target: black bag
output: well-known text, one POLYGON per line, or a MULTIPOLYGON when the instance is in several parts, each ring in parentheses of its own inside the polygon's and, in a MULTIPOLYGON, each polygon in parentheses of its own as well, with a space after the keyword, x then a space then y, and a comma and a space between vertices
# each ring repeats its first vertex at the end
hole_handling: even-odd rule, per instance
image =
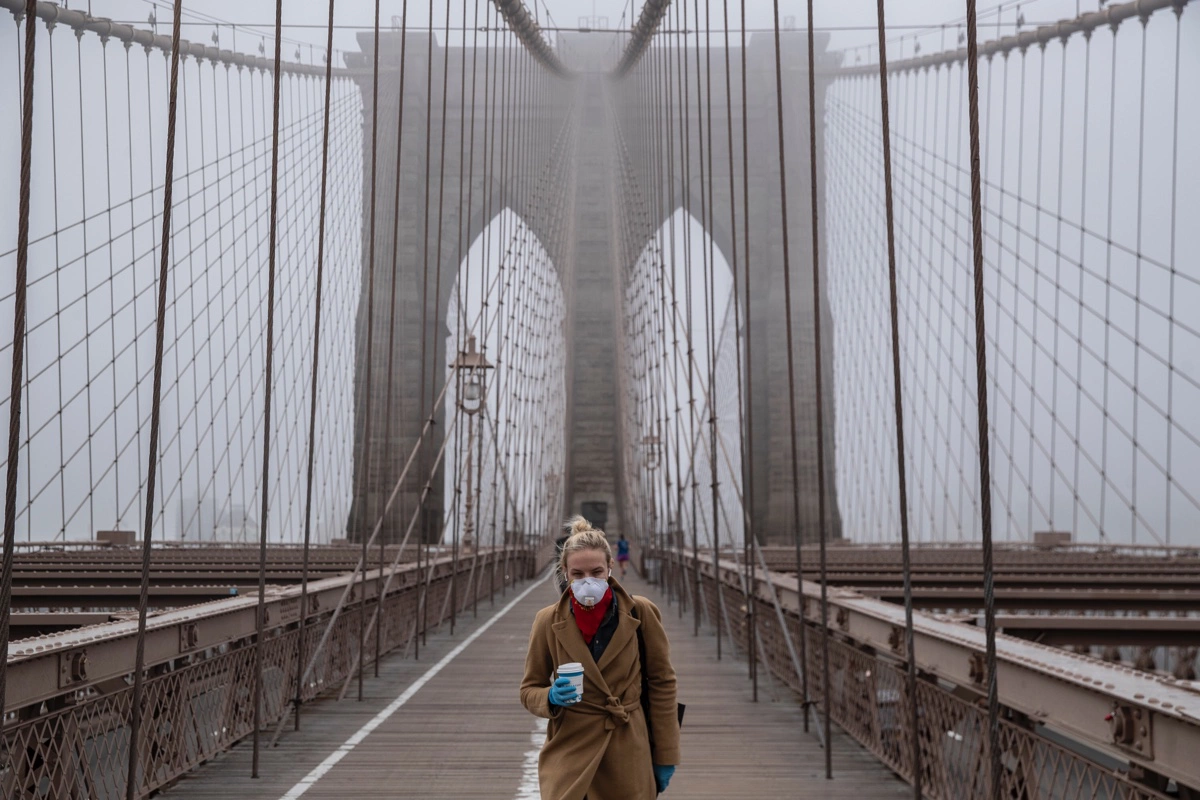
MULTIPOLYGON (((638 641, 639 656, 642 686, 641 697, 641 704, 646 723, 648 736, 652 753, 654 748, 654 739, 649 706, 649 698, 648 675, 646 667, 646 657, 643 633, 640 624, 636 632, 638 641)), ((677 703, 677 716, 679 724, 682 725, 686 706, 682 703, 677 703)), ((631 616, 640 622, 635 601, 634 605, 631 610, 631 616)))

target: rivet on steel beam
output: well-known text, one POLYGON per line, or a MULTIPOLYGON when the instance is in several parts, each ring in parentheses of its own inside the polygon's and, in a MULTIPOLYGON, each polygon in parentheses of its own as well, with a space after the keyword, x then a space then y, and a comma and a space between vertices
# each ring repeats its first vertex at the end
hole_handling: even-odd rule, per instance
POLYGON ((71 661, 71 674, 72 680, 77 682, 86 680, 88 676, 88 658, 86 649, 73 654, 71 661))

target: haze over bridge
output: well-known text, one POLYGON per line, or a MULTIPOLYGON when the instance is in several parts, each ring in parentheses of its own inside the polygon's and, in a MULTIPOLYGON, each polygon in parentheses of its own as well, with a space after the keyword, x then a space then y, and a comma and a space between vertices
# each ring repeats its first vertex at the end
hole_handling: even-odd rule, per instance
POLYGON ((1197 20, 1188 2, 1109 4, 1049 23, 1050 0, 997 8, 898 38, 878 19, 884 48, 835 49, 831 31, 780 26, 752 33, 736 7, 649 1, 615 31, 565 30, 516 0, 447 7, 440 27, 410 27, 407 16, 357 33, 356 52, 335 53, 332 3, 325 59, 278 28, 273 39, 177 5, 136 23, 63 4, 0 0, 18 23, 2 33, 9 124, 0 258, 12 280, 0 303, 14 330, 0 361, 12 373, 2 589, 4 797, 287 796, 537 796, 527 771, 540 733, 514 700, 528 619, 554 592, 540 581, 562 518, 579 512, 634 543, 638 587, 667 609, 689 712, 676 794, 720 797, 838 791, 858 797, 1196 797, 1200 602, 1200 326, 1197 322, 1200 185, 1197 20), (489 670, 460 708, 455 688, 489 670), (472 737, 485 735, 501 757, 483 760, 472 737))

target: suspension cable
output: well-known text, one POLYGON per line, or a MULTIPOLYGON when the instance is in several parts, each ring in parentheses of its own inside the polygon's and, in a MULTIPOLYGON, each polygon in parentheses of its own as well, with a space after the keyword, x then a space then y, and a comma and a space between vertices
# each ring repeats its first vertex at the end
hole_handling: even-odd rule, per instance
MULTIPOLYGON (((397 97, 397 110, 393 208, 391 278, 389 292, 388 336, 386 384, 384 448, 388 450, 392 448, 393 420, 395 416, 394 397, 395 338, 397 285, 399 272, 398 256, 399 250, 400 190, 402 179, 404 116, 404 96, 407 60, 407 14, 408 0, 403 0, 400 31, 400 64, 397 97)), ((375 614, 381 614, 386 594, 383 578, 386 536, 379 536, 379 590, 375 614)), ((379 655, 382 651, 382 625, 376 628, 374 676, 379 677, 379 655)), ((401 404, 402 416, 401 427, 404 428, 403 402, 401 404)), ((388 457, 385 463, 394 463, 388 457)))
POLYGON ((19 462, 22 385, 24 381, 24 365, 28 276, 29 223, 31 200, 31 178, 36 27, 35 0, 27 0, 25 12, 25 44, 21 110, 21 157, 18 220, 17 264, 15 278, 14 326, 11 382, 10 387, 10 418, 4 518, 2 574, 0 578, 0 715, 5 707, 9 646, 19 462))
MULTIPOLYGON (((161 401, 166 305, 170 261, 169 256, 170 249, 175 136, 180 52, 176 45, 171 49, 168 120, 163 195, 163 213, 156 321, 156 340, 146 487, 146 500, 143 533, 141 573, 138 606, 138 630, 135 651, 134 679, 131 708, 128 765, 125 800, 134 800, 137 794, 143 695, 144 689, 145 644, 155 493, 158 459, 158 445, 161 415, 161 401)), ((182 0, 173 0, 172 44, 177 45, 179 38, 182 0)), ((26 69, 31 71, 32 59, 31 55, 26 69)), ((30 109, 33 103, 28 101, 25 108, 30 109)), ((14 364, 19 357, 14 352, 14 364)))
MULTIPOLYGON (((913 797, 918 800, 922 797, 921 753, 914 636, 907 477, 907 453, 904 436, 895 244, 887 61, 884 0, 877 0, 877 13, 879 48, 883 162, 886 215, 894 402, 897 449, 897 468, 905 615, 905 651, 909 718, 912 754, 913 797)), ((813 81, 812 60, 812 0, 809 0, 810 95, 813 81)), ((815 161, 813 172, 815 205, 815 161)))
POLYGON ((254 657, 255 689, 254 687, 252 778, 258 778, 263 682, 263 647, 264 643, 266 578, 265 574, 268 533, 268 514, 270 493, 268 489, 271 445, 271 401, 273 384, 274 302, 275 294, 278 196, 278 174, 280 83, 282 0, 276 0, 275 64, 273 72, 273 109, 270 226, 269 234, 266 345, 264 376, 263 453, 257 606, 254 657))
MULTIPOLYGON (((831 714, 830 695, 828 611, 825 544, 827 536, 825 474, 821 317, 823 310, 820 287, 819 238, 816 169, 815 106, 813 56, 811 43, 809 49, 809 101, 811 182, 812 202, 811 206, 813 258, 811 267, 813 279, 814 370, 814 391, 816 398, 818 529, 820 548, 822 643, 822 695, 824 703, 825 777, 832 780, 831 714)), ((796 393, 794 360, 792 298, 790 268, 786 177, 787 171, 785 149, 781 45, 779 27, 779 2, 774 0, 776 93, 780 182, 781 226, 788 361, 789 409, 793 486, 794 535, 800 537, 799 482, 795 401, 796 393)), ((812 10, 809 0, 810 38, 812 10)))
MULTIPOLYGON (((326 65, 320 201, 316 274, 316 292, 314 304, 313 360, 310 401, 306 479, 304 536, 301 581, 301 601, 296 666, 296 687, 293 708, 295 729, 300 730, 300 707, 303 697, 302 671, 304 663, 308 609, 308 578, 311 535, 313 478, 316 447, 316 414, 318 402, 318 384, 325 248, 328 177, 329 126, 332 80, 332 58, 327 58, 326 65)), ((330 0, 327 35, 327 52, 332 53, 333 27, 335 0, 330 0)), ((401 75, 401 87, 403 83, 403 69, 401 75)))
POLYGON ((978 53, 976 23, 976 0, 966 0, 967 16, 967 50, 970 157, 976 363, 976 388, 978 412, 978 447, 980 471, 980 500, 984 593, 985 647, 986 672, 988 767, 987 798, 999 800, 1002 790, 1002 770, 999 728, 999 706, 996 667, 996 631, 993 556, 989 427, 987 389, 983 246, 980 154, 978 53))

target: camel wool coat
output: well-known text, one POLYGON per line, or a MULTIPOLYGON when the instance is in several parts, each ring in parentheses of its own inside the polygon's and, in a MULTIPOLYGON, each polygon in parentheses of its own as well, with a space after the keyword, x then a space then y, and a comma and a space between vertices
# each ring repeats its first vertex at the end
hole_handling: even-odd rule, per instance
POLYGON ((654 800, 657 794, 651 764, 678 765, 680 761, 675 672, 670 661, 669 645, 658 608, 646 598, 631 596, 612 577, 608 578, 620 616, 618 626, 597 664, 573 619, 568 592, 555 604, 539 611, 533 624, 521 690, 521 703, 536 716, 549 719, 546 742, 538 756, 541 800, 654 800), (550 706, 548 699, 556 665, 577 661, 584 665, 583 698, 571 707, 550 706), (652 755, 641 699, 642 682, 637 633, 640 625, 644 642, 649 694, 649 707, 656 748, 652 755), (637 618, 629 614, 636 604, 637 618))

